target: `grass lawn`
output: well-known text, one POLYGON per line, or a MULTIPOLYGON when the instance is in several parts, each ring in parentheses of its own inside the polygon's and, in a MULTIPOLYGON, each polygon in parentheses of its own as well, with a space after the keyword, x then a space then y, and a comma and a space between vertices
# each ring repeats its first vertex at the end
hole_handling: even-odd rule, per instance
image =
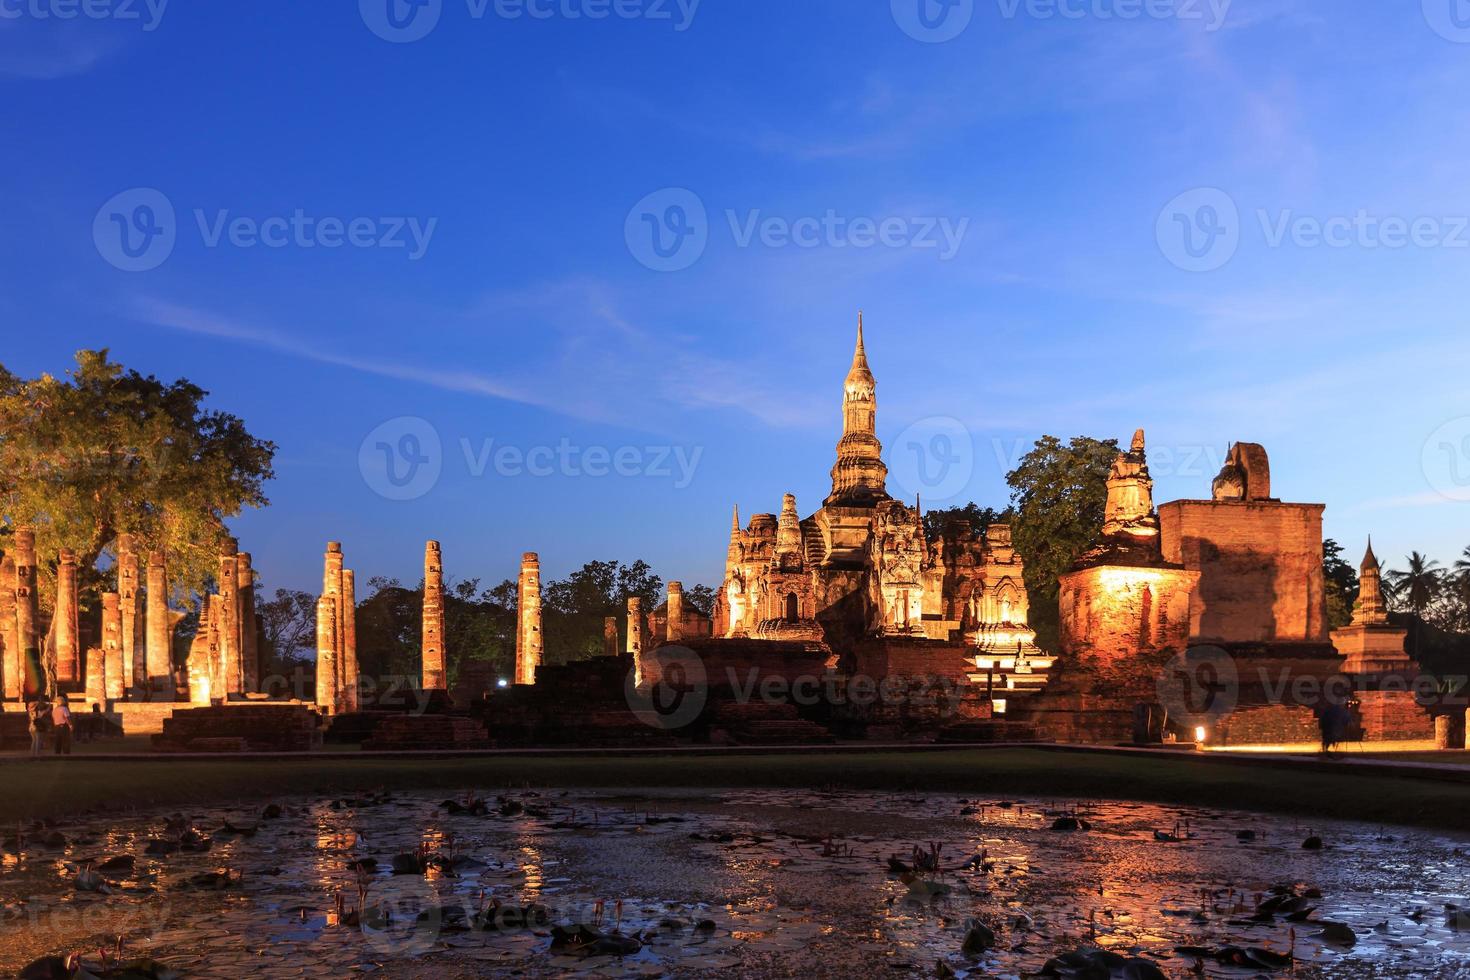
POLYGON ((923 793, 949 792, 989 799, 1010 797, 1131 799, 1296 814, 1308 819, 1336 818, 1462 829, 1470 806, 1470 784, 1399 778, 1352 772, 1291 771, 1267 766, 1213 764, 1185 759, 1008 749, 850 755, 570 757, 488 757, 446 760, 321 759, 238 761, 155 760, 141 761, 48 760, 0 765, 6 791, 0 795, 0 827, 18 820, 96 808, 175 806, 237 800, 246 803, 294 795, 324 796, 365 789, 491 792, 509 787, 834 787, 923 793))

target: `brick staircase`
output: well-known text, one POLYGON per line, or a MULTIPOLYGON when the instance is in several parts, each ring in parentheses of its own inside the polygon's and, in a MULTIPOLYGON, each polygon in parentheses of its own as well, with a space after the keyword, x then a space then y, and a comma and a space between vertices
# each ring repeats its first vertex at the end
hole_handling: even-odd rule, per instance
POLYGON ((227 751, 236 752, 308 752, 318 743, 320 716, 304 704, 286 704, 229 704, 176 710, 163 723, 163 732, 152 736, 153 750, 161 752, 227 751))
POLYGON ((730 741, 742 745, 770 745, 831 744, 836 740, 826 728, 799 717, 796 706, 784 703, 745 702, 722 702, 714 707, 711 722, 712 730, 723 731, 730 741))

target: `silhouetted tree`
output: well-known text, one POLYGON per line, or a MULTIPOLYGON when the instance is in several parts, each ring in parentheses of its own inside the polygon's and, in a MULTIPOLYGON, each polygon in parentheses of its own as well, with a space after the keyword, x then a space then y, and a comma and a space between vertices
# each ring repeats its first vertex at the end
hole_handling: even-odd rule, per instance
POLYGON ((1009 519, 1010 511, 998 511, 992 507, 981 507, 970 501, 966 505, 928 511, 923 514, 923 520, 926 539, 932 543, 940 539, 950 525, 960 521, 967 521, 971 526, 973 535, 982 536, 990 524, 1009 519))
POLYGON ((1326 593, 1328 626, 1331 630, 1346 626, 1351 622, 1353 606, 1357 599, 1359 588, 1358 572, 1349 562, 1343 559, 1343 549, 1335 540, 1328 538, 1323 542, 1324 556, 1324 576, 1326 593))

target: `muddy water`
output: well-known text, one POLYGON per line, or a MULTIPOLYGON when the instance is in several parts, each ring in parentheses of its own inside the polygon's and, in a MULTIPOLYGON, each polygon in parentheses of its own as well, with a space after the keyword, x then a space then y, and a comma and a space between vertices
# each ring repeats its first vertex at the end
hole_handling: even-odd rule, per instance
POLYGON ((742 790, 699 794, 522 792, 457 801, 473 812, 454 814, 439 797, 402 794, 341 800, 282 800, 282 816, 264 820, 258 808, 192 808, 168 829, 164 812, 61 824, 64 842, 27 829, 17 856, 12 839, 0 865, 0 973, 11 974, 39 955, 79 950, 96 964, 121 935, 123 958, 151 956, 187 976, 239 977, 565 975, 614 976, 778 976, 935 975, 941 962, 958 976, 1022 977, 1065 950, 1102 948, 1153 963, 1168 976, 1291 974, 1268 966, 1232 967, 1205 954, 1229 945, 1294 956, 1296 976, 1470 976, 1470 926, 1445 909, 1470 900, 1470 840, 1339 822, 1319 825, 1251 814, 1137 804, 742 790), (553 947, 552 925, 573 923, 638 939, 643 947, 630 955, 575 955, 553 947), (176 841, 184 824, 209 837, 208 849, 148 854, 150 840, 176 841), (134 868, 103 871, 99 891, 78 888, 78 871, 117 856, 133 856, 134 868), (1256 913, 1273 888, 1302 896, 1293 906, 1300 921, 1256 913), (971 957, 961 951, 972 917, 995 932, 995 947, 971 957), (500 906, 494 930, 461 928, 452 907, 478 912, 500 906), (938 869, 904 879, 889 868, 889 857, 914 865, 915 849, 938 869), (422 873, 392 873, 393 857, 413 864, 414 852, 430 866, 422 873), (1348 927, 1353 946, 1321 936, 1325 921, 1348 927), (518 909, 544 907, 546 919, 518 928, 518 909), (1086 829, 1052 829, 1066 815, 1086 829), (1323 839, 1321 851, 1302 848, 1312 834, 1323 839))

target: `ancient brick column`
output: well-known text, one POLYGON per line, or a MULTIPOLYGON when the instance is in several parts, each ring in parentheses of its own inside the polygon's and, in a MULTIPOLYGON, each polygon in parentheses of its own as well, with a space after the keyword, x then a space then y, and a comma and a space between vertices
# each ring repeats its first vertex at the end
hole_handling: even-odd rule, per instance
POLYGON ((60 553, 60 560, 57 571, 54 638, 55 669, 57 681, 62 684, 83 682, 79 647, 78 570, 78 558, 72 549, 63 549, 60 553))
POLYGON ((619 654, 617 618, 610 616, 605 618, 604 623, 603 652, 605 656, 615 657, 619 654))
POLYGON ((683 602, 682 583, 678 581, 669 581, 668 586, 668 592, 666 612, 666 638, 668 642, 676 642, 682 637, 683 613, 683 602))
POLYGON ((102 650, 93 646, 86 651, 84 667, 84 693, 87 698, 92 700, 101 701, 106 698, 105 679, 105 660, 102 650))
POLYGON ((333 597, 324 595, 319 599, 317 610, 316 704, 321 713, 335 713, 338 697, 336 656, 337 648, 336 625, 336 603, 333 597))
POLYGON ((359 707, 359 672, 356 641, 355 590, 355 573, 349 569, 343 569, 341 580, 341 627, 339 631, 338 644, 341 666, 338 672, 341 679, 339 698, 343 711, 356 711, 359 707))
POLYGON ((223 698, 242 692, 242 683, 238 596, 237 543, 232 539, 227 539, 219 553, 217 582, 219 605, 219 615, 216 623, 219 633, 219 654, 218 677, 221 685, 211 696, 223 698))
POLYGON ((627 633, 626 652, 632 654, 636 657, 642 653, 643 641, 642 601, 640 597, 634 596, 628 598, 627 605, 627 633))
POLYGON ((156 550, 149 553, 146 577, 146 614, 145 645, 147 682, 150 692, 170 700, 176 697, 172 647, 173 627, 170 616, 164 552, 156 550))
POLYGON ((21 668, 22 697, 37 697, 44 688, 41 670, 39 637, 37 633, 38 609, 34 531, 22 527, 15 532, 16 634, 22 663, 21 668))
POLYGON ((4 681, 0 689, 0 696, 7 700, 21 700, 24 663, 17 625, 16 584, 16 568, 13 556, 6 554, 0 562, 0 680, 4 681))
MULTIPOLYGON (((200 616, 196 632, 190 644, 184 668, 184 674, 187 700, 193 705, 208 705, 215 693, 211 691, 212 682, 213 646, 212 638, 214 631, 210 621, 214 605, 208 597, 201 602, 200 616)), ((172 672, 170 668, 169 683, 172 684, 172 672)), ((150 600, 150 619, 153 605, 150 600)), ((155 675, 152 680, 157 683, 155 675)))
POLYGON ((260 682, 260 672, 254 578, 251 554, 241 551, 236 559, 237 586, 236 590, 240 635, 241 681, 243 691, 252 693, 258 691, 260 682))
POLYGON ((535 670, 542 663, 543 646, 539 557, 536 553, 524 553, 522 561, 519 579, 515 683, 519 685, 530 685, 535 683, 535 670))
POLYGON ((104 679, 104 697, 109 700, 120 700, 124 697, 125 681, 123 674, 123 657, 120 594, 111 592, 102 594, 102 632, 101 651, 104 679))
POLYGON ((333 606, 334 638, 335 642, 333 651, 334 689, 338 698, 342 697, 345 685, 343 676, 344 660, 342 653, 342 626, 344 621, 342 595, 342 586, 344 559, 341 542, 328 542, 324 560, 323 596, 331 599, 333 606))
POLYGON ((424 577, 422 629, 422 685, 424 690, 446 690, 442 556, 439 541, 430 541, 426 543, 424 577))
POLYGON ((117 542, 117 583, 120 605, 120 630, 121 652, 127 675, 127 685, 139 689, 147 688, 147 666, 140 600, 142 596, 139 555, 134 551, 134 538, 128 534, 121 534, 117 542))
POLYGON ((209 682, 209 695, 211 701, 226 699, 229 690, 227 672, 225 661, 225 636, 228 625, 225 597, 218 593, 208 596, 209 617, 208 646, 209 682))

